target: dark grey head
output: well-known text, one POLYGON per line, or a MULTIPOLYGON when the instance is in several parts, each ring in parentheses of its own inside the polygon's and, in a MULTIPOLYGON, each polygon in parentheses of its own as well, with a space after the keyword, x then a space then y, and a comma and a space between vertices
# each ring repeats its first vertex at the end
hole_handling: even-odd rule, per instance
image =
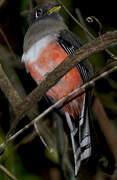
POLYGON ((68 29, 63 19, 59 13, 59 11, 61 7, 61 5, 57 4, 55 4, 55 0, 54 1, 53 3, 53 0, 50 2, 45 2, 41 3, 35 8, 34 8, 32 13, 31 14, 30 20, 30 24, 27 32, 24 39, 24 51, 27 51, 32 45, 33 44, 45 36, 50 35, 56 35, 58 36, 61 30, 68 29))
POLYGON ((59 20, 62 20, 61 16, 59 14, 59 10, 61 9, 61 5, 60 4, 56 4, 56 3, 52 1, 50 2, 45 2, 41 3, 35 8, 34 9, 30 16, 30 24, 32 24, 43 19, 50 18, 56 18, 58 19, 59 17, 59 20))

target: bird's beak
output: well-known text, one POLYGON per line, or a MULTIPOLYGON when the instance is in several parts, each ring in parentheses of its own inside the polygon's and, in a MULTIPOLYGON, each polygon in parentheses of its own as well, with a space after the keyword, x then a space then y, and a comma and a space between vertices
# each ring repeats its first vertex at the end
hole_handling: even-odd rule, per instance
POLYGON ((61 9, 61 5, 57 5, 48 10, 48 14, 52 14, 53 12, 58 11, 61 9))

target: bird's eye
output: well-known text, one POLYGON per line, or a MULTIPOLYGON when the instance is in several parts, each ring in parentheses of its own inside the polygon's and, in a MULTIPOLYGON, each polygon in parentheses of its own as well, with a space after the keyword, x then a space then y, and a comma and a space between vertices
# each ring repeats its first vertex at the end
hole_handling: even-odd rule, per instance
POLYGON ((35 15, 37 19, 42 13, 42 9, 37 9, 36 14, 35 15))

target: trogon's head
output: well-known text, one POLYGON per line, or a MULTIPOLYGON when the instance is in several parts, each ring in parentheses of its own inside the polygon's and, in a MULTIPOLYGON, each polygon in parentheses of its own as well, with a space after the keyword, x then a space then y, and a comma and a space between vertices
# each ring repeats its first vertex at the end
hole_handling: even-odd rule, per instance
POLYGON ((60 4, 56 4, 56 3, 52 1, 50 2, 45 2, 41 3, 35 8, 34 9, 30 16, 30 23, 32 24, 38 21, 49 18, 61 18, 61 16, 59 14, 59 10, 61 9, 61 5, 60 4))
POLYGON ((39 3, 39 5, 35 8, 33 10, 31 14, 30 15, 30 24, 27 32, 24 39, 24 48, 23 46, 24 51, 27 51, 34 43, 38 41, 44 37, 48 35, 53 35, 53 37, 56 33, 57 37, 61 31, 65 29, 68 29, 62 17, 59 13, 60 8, 61 10, 61 5, 55 3, 55 0, 54 1, 52 0, 53 1, 39 3))

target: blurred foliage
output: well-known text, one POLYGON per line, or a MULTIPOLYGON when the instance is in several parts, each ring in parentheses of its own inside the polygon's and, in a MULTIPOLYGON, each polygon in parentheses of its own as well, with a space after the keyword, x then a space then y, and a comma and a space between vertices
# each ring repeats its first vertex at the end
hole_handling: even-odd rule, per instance
MULTIPOLYGON (((8 146, 6 151, 0 161, 6 168, 20 180, 36 180, 47 179, 51 180, 50 174, 50 169, 54 167, 58 169, 61 174, 61 180, 63 177, 63 172, 62 174, 60 168, 58 165, 58 155, 56 150, 54 148, 52 153, 46 150, 39 138, 35 138, 31 142, 21 146, 21 147, 15 149, 15 143, 8 146)), ((5 6, 0 6, 0 26, 3 30, 5 34, 15 53, 21 57, 22 53, 23 39, 25 33, 28 27, 28 14, 22 16, 21 14, 31 10, 34 6, 42 0, 18 0, 20 1, 12 0, 5 0, 8 2, 3 5, 5 6)), ((95 6, 92 7, 92 3, 91 2, 71 0, 61 0, 64 4, 70 11, 74 16, 78 18, 75 13, 75 8, 78 7, 81 11, 85 22, 86 17, 92 15, 97 17, 101 22, 103 27, 103 31, 105 32, 110 30, 111 31, 117 28, 117 24, 114 19, 115 19, 114 9, 110 10, 111 6, 113 9, 114 5, 110 5, 106 6, 106 11, 98 6, 99 2, 95 0, 95 6), (110 12, 111 10, 114 12, 108 15, 107 16, 107 11, 110 12), (109 17, 112 15, 112 18, 109 17)), ((103 105, 110 119, 117 127, 117 92, 116 94, 117 86, 117 72, 114 72, 106 78, 96 83, 95 90, 103 105)), ((4 140, 4 138, 9 128, 10 121, 9 120, 10 116, 9 107, 10 105, 1 91, 0 94, 0 145, 4 140)), ((89 57, 90 60, 94 67, 94 71, 96 72, 102 69, 108 61, 110 57, 104 52, 96 53, 89 57)), ((63 9, 61 12, 70 30, 76 33, 84 43, 88 42, 86 34, 83 31, 66 13, 63 9)), ((28 89, 28 94, 35 85, 29 74, 27 75, 24 70, 15 69, 24 87, 28 86, 26 90, 28 89)), ((86 24, 90 31, 96 37, 98 36, 99 28, 97 24, 87 24, 86 24)), ((4 173, 0 171, 0 180, 10 180, 4 173)), ((0 33, 0 44, 8 48, 4 39, 0 33)), ((111 47, 110 50, 117 56, 117 47, 111 47)), ((101 148, 103 149, 103 144, 102 146, 99 151, 101 152, 101 148)), ((28 121, 26 118, 24 121, 28 121)))
MULTIPOLYGON (((40 176, 37 176, 34 174, 29 173, 24 167, 24 166, 19 156, 15 150, 14 149, 14 145, 10 144, 10 146, 9 144, 3 156, 2 157, 1 162, 9 172, 10 172, 18 178, 16 179, 29 180, 40 180, 42 179, 38 177, 40 176)), ((7 180, 11 180, 11 178, 10 178, 0 171, 0 180, 4 180, 3 179, 7 180)), ((2 130, 0 128, 0 145, 3 142, 4 138, 4 134, 2 130)))

